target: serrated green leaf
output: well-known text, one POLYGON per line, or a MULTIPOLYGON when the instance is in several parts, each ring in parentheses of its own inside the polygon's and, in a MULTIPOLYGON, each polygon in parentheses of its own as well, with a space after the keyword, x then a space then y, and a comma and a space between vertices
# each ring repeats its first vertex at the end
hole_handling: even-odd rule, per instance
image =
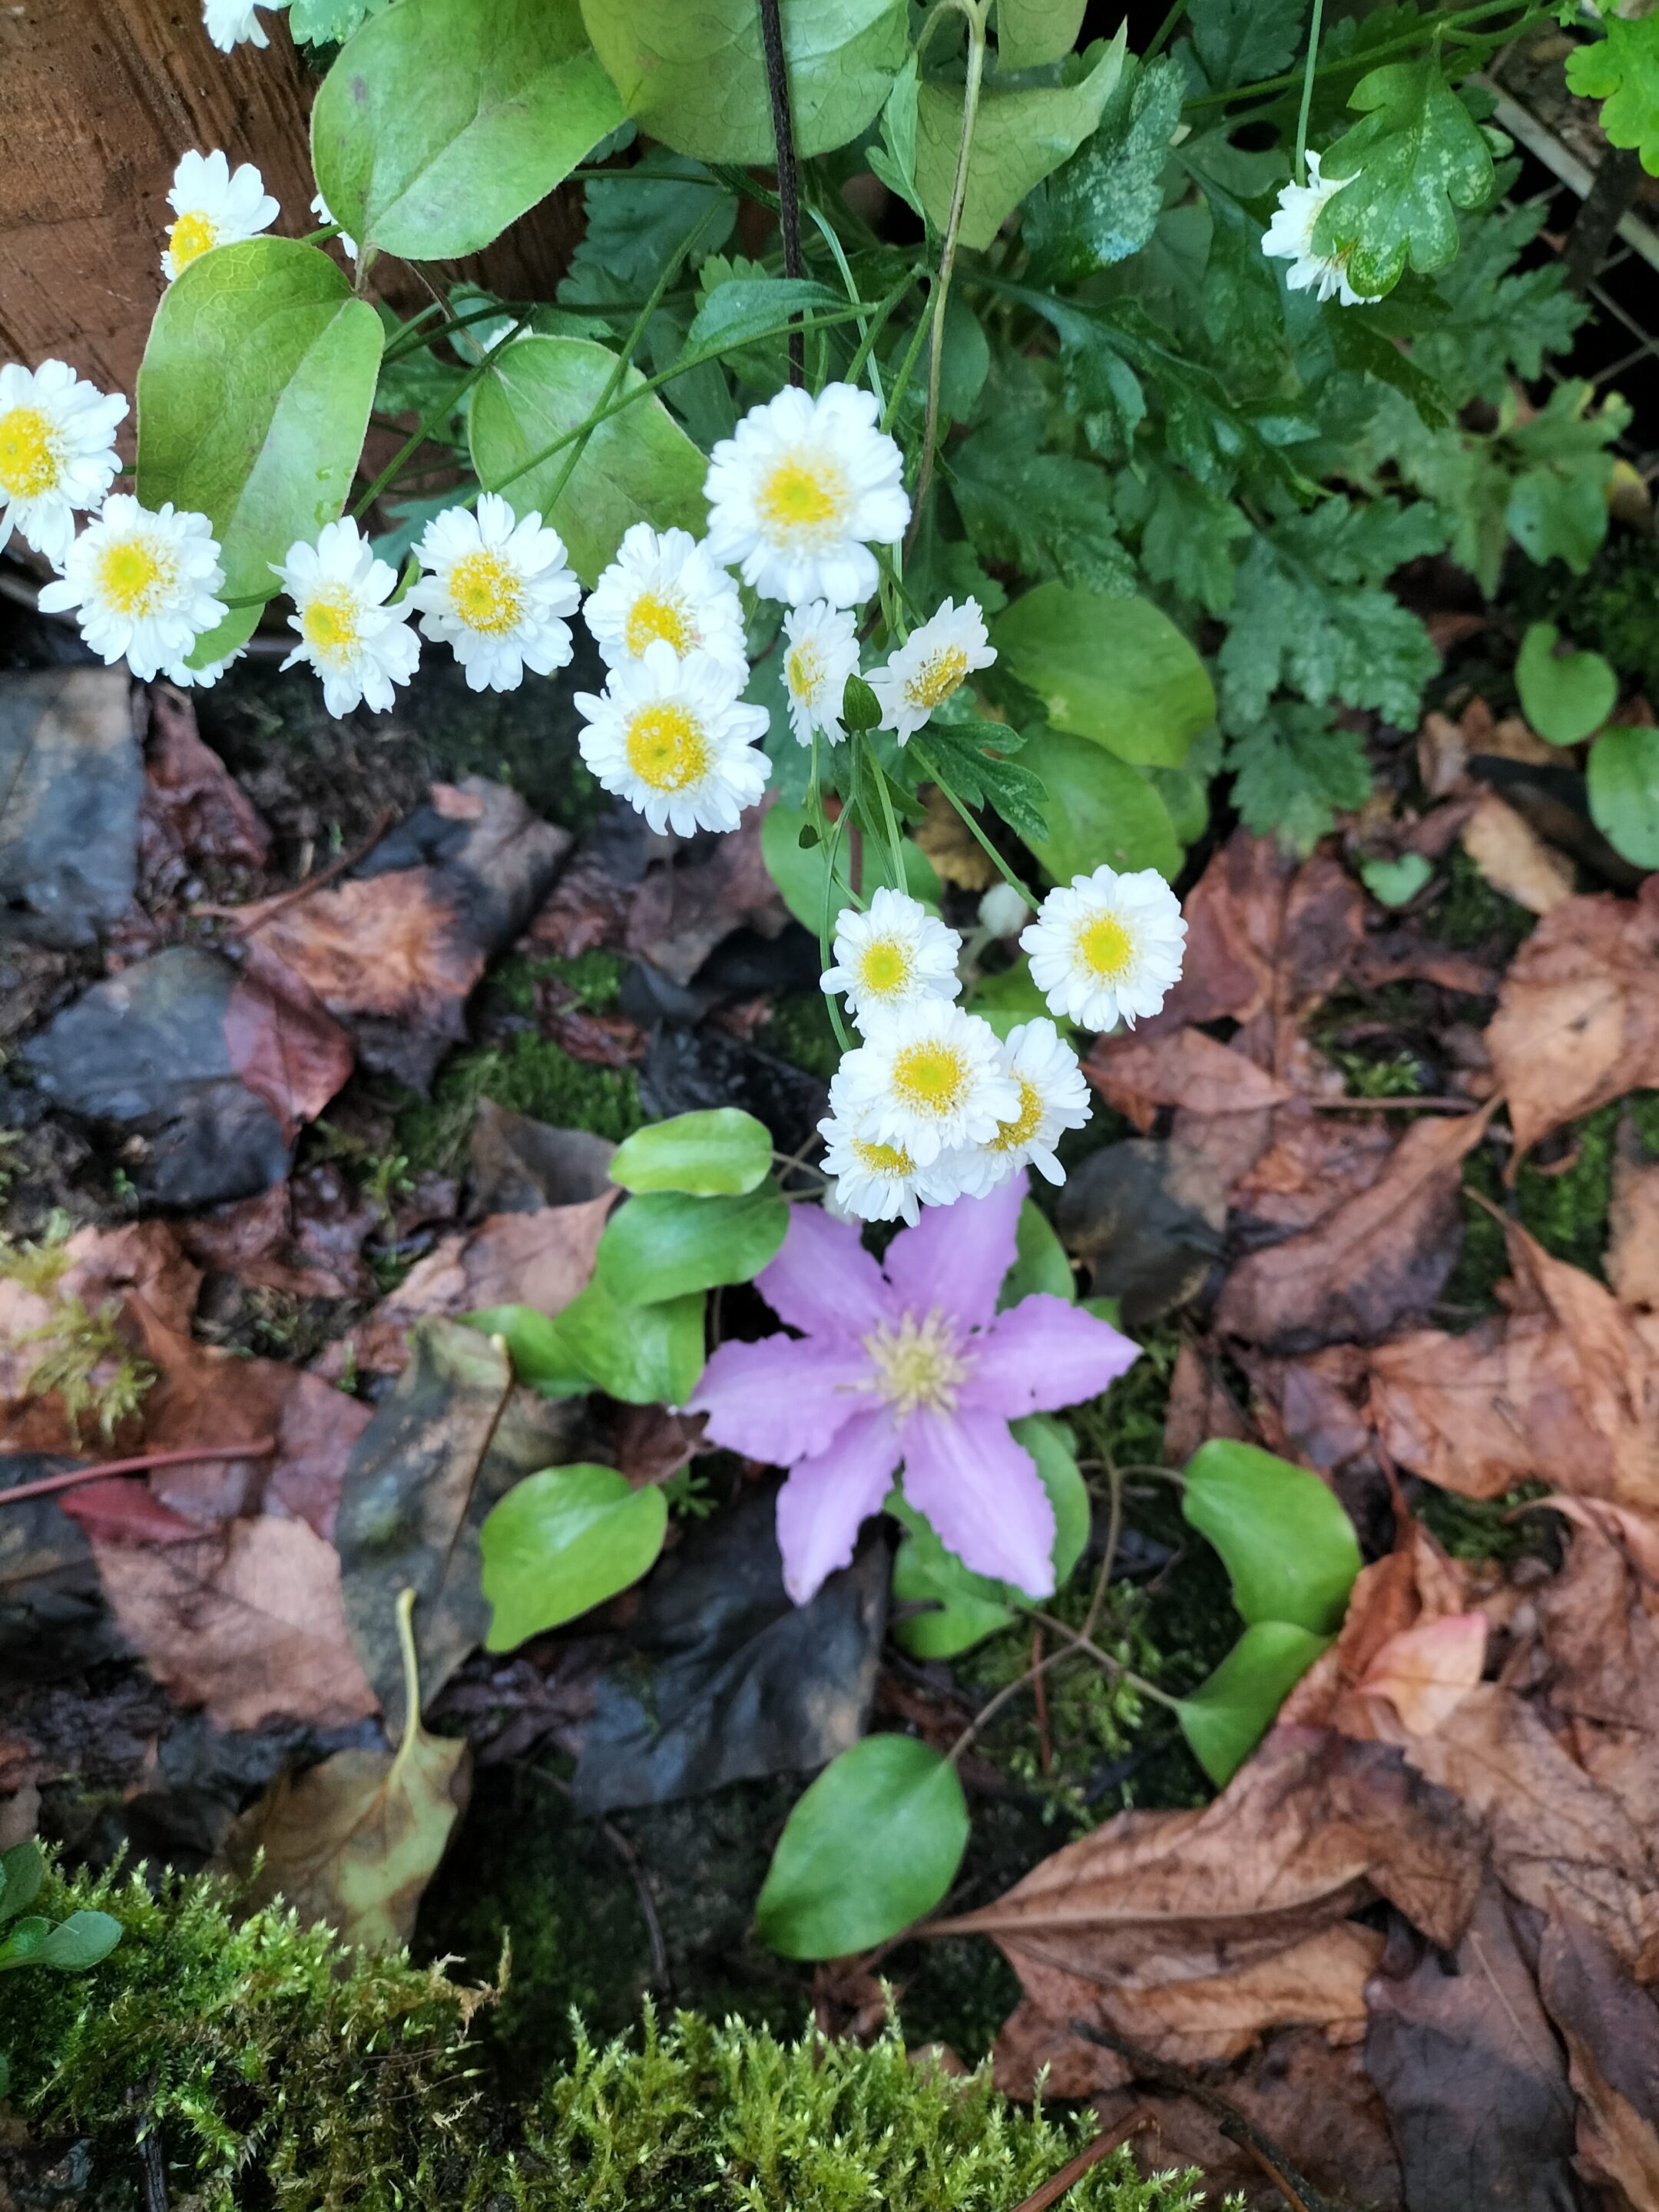
MULTIPOLYGON (((209 515, 220 544, 226 599, 272 592, 270 565, 340 515, 349 490, 374 399, 382 344, 380 320, 329 256, 297 240, 259 238, 217 247, 190 264, 161 297, 138 378, 137 496, 152 510, 166 501, 209 515)), ((237 609, 199 641, 190 659, 198 668, 228 655, 253 634, 260 609, 237 609)))
MULTIPOLYGON (((976 249, 989 246, 1005 220, 1036 185, 1067 160, 1099 123, 1104 104, 1121 75, 1127 45, 1127 24, 1109 45, 1098 44, 1086 72, 1074 82, 1003 92, 990 84, 981 97, 972 144, 960 236, 962 245, 976 249)), ((915 156, 916 191, 929 222, 943 231, 948 217, 962 130, 963 94, 955 85, 926 81, 919 88, 915 156)))
POLYGON ((601 1237, 597 1257, 598 1273, 614 1297, 625 1305, 649 1304, 726 1285, 748 1282, 775 1255, 787 1229, 789 1207, 769 1183, 742 1197, 697 1197, 666 1191, 635 1196, 614 1212, 601 1237))
POLYGON ((996 418, 963 441, 951 456, 950 480, 964 527, 981 557, 1005 564, 1035 580, 1055 574, 1063 581, 1124 595, 1133 590, 1133 564, 1117 538, 1108 477, 1098 465, 1084 459, 1034 450, 1030 428, 1019 416, 996 418))
POLYGON ((1186 14, 1194 46, 1212 90, 1231 89, 1279 75, 1290 67, 1300 48, 1307 0, 1193 0, 1186 14))
POLYGON ((793 314, 846 307, 846 295, 813 280, 800 278, 734 279, 713 290, 693 319, 685 341, 687 351, 705 351, 717 347, 735 349, 759 337, 772 334, 793 314))
POLYGON ((482 1528, 483 1593, 493 1609, 484 1648, 496 1652, 513 1649, 532 1636, 578 1618, 639 1581, 656 1562, 665 1534, 668 1510, 662 1489, 655 1485, 635 1489, 615 1469, 585 1463, 541 1471, 516 1484, 489 1513, 482 1528))
POLYGON ((1589 752, 1587 770, 1588 799, 1591 819, 1620 855, 1638 867, 1659 870, 1659 729, 1614 726, 1603 730, 1589 752))
POLYGON ((1362 735, 1336 725, 1328 708, 1298 701, 1276 701, 1254 722, 1238 724, 1231 732, 1224 764, 1233 775, 1233 802, 1245 827, 1257 836, 1276 836, 1288 849, 1306 854, 1330 830, 1335 812, 1363 807, 1371 791, 1371 772, 1362 735))
POLYGON ((1165 56, 1143 68, 1131 61, 1110 96, 1097 129, 1074 157, 1034 195, 1022 225, 1022 237, 1040 274, 1056 281, 1072 281, 1138 253, 1150 239, 1163 204, 1163 179, 1187 85, 1181 63, 1165 56))
MULTIPOLYGON (((746 164, 771 161, 775 155, 757 9, 748 0, 582 0, 584 15, 595 48, 641 129, 682 153, 712 161, 746 164)), ((904 0, 781 0, 781 14, 796 147, 802 157, 829 152, 857 137, 876 116, 904 58, 907 41, 904 0)))
POLYGON ((403 0, 365 23, 343 50, 316 97, 312 113, 312 152, 319 187, 338 222, 369 252, 379 249, 415 260, 449 258, 478 251, 553 190, 592 147, 624 119, 623 102, 586 39, 576 0, 493 0, 486 10, 471 0, 403 0))
POLYGON ((1194 738, 1215 718, 1215 698, 1208 677, 1191 644, 1162 611, 1141 598, 1118 599, 1048 581, 1024 594, 995 620, 991 635, 1009 670, 1038 695, 1054 728, 1091 739, 1132 763, 1180 766, 1194 738))
MULTIPOLYGON (((570 456, 568 447, 526 470, 521 465, 565 433, 579 428, 599 404, 617 358, 605 347, 582 339, 525 337, 502 349, 474 394, 468 429, 473 466, 486 488, 501 487, 519 516, 536 510, 562 535, 577 574, 590 589, 630 526, 643 520, 660 530, 678 526, 700 535, 708 514, 702 490, 708 462, 654 394, 638 400, 598 426, 556 501, 553 495, 570 456)), ((644 380, 630 366, 620 390, 633 391, 644 380)))
POLYGON ((1218 1551, 1231 1577, 1235 1603, 1246 1623, 1290 1622, 1316 1635, 1329 1635, 1341 1625, 1352 1585, 1363 1563, 1351 1520, 1331 1489, 1311 1472, 1247 1443, 1219 1439, 1203 1444, 1187 1464, 1182 1497, 1182 1516, 1218 1551))
POLYGON ((773 1159, 769 1131, 754 1116, 735 1107, 686 1113, 638 1130, 618 1147, 608 1169, 611 1181, 632 1192, 679 1192, 699 1197, 747 1195, 769 1175, 773 1159))
POLYGON ((1603 38, 1598 42, 1577 45, 1566 58, 1566 81, 1571 92, 1603 100, 1601 125, 1612 146, 1638 150, 1643 167, 1650 174, 1659 176, 1659 21, 1651 12, 1631 21, 1608 11, 1602 14, 1603 38))
POLYGON ((1010 760, 984 748, 1006 742, 1012 750, 1014 734, 992 724, 951 726, 934 721, 909 741, 907 755, 922 776, 943 784, 969 807, 989 806, 1028 842, 1048 835, 1045 787, 1041 778, 1019 762, 1010 760))
POLYGON ((1049 728, 1034 740, 1031 755, 1049 795, 1050 834, 1030 843, 1044 875, 1061 884, 1078 873, 1088 873, 1103 862, 1123 872, 1150 866, 1172 878, 1181 865, 1181 847, 1164 800, 1143 773, 1092 740, 1049 728))
POLYGON ((1179 1703, 1180 1724, 1194 1754, 1216 1787, 1224 1787, 1271 1726, 1286 1696, 1332 1641, 1285 1621, 1252 1625, 1200 1689, 1179 1703))
POLYGON ((316 45, 342 43, 350 38, 366 19, 388 5, 390 0, 291 0, 289 14, 289 28, 295 41, 316 45))
POLYGON ((1119 507, 1141 526, 1140 562, 1152 581, 1165 584, 1213 617, 1224 614, 1232 604, 1235 585, 1234 544, 1252 535, 1252 526, 1239 507, 1178 471, 1153 465, 1139 480, 1126 473, 1119 485, 1119 507))
POLYGON ((1369 72, 1354 88, 1349 102, 1364 118, 1324 156, 1323 174, 1348 180, 1320 212, 1312 238, 1316 252, 1344 261, 1352 287, 1364 297, 1387 294, 1407 265, 1426 274, 1450 264, 1459 246, 1456 211, 1482 205, 1493 193, 1493 171, 1491 149, 1431 52, 1418 60, 1392 63, 1369 72))
POLYGON ((1060 60, 1073 51, 1085 13, 1087 0, 997 0, 995 20, 999 68, 1006 74, 1060 60))
POLYGON ((831 1762, 794 1806, 781 1837, 757 1905, 757 1925, 763 1940, 787 1957, 840 1957, 884 1941, 937 1905, 950 1887, 966 1846, 969 1819, 957 1770, 941 1754, 914 1738, 885 1733, 865 1738, 831 1762))
POLYGON ((867 156, 872 173, 920 216, 922 211, 917 192, 915 172, 920 74, 915 52, 910 53, 896 79, 881 112, 880 145, 869 148, 867 156))
POLYGON ((669 256, 695 233, 688 265, 694 269, 726 245, 737 221, 737 198, 702 164, 654 146, 627 169, 588 179, 584 189, 585 232, 571 258, 570 271, 557 288, 560 301, 592 306, 616 298, 642 298, 652 288, 669 256))
POLYGON ((1572 745, 1589 737, 1607 720, 1618 701, 1618 678, 1612 666, 1600 653, 1590 651, 1560 651, 1560 633, 1553 623, 1534 622, 1526 629, 1514 672, 1522 710, 1531 727, 1553 745, 1572 745))

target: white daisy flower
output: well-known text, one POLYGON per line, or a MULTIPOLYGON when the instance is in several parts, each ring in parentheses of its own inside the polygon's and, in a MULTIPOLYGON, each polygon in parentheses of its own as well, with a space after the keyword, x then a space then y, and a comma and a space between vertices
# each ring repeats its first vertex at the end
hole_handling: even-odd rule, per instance
POLYGON ((569 663, 573 651, 570 626, 562 617, 574 612, 581 597, 561 537, 533 512, 517 521, 510 504, 498 494, 481 494, 475 514, 458 506, 434 517, 413 550, 427 572, 409 591, 407 604, 421 611, 420 628, 428 639, 450 644, 472 690, 517 689, 526 668, 544 676, 569 663))
POLYGON ((994 1136, 966 1157, 962 1170, 963 1188, 981 1196, 1030 1164, 1054 1185, 1066 1179, 1054 1148, 1065 1131, 1083 1127, 1091 1117, 1088 1088, 1076 1055, 1048 1018, 1040 1018, 1012 1029, 1004 1045, 1004 1069, 1018 1085, 1019 1103, 1017 1114, 1001 1121, 994 1136))
POLYGON ((747 680, 744 623, 738 588, 704 545, 678 527, 659 532, 640 522, 625 532, 616 556, 599 578, 583 608, 584 619, 610 669, 640 660, 653 642, 664 641, 680 657, 700 649, 741 671, 738 689, 747 680))
POLYGON ((816 398, 791 386, 744 416, 733 437, 715 444, 703 489, 711 508, 707 544, 717 561, 739 565, 744 580, 759 592, 793 605, 822 598, 840 607, 862 604, 876 591, 879 571, 868 545, 896 542, 909 521, 910 504, 902 485, 902 454, 895 441, 878 428, 877 404, 869 392, 834 382, 816 398))
POLYGON ((62 362, 50 358, 32 372, 14 362, 0 367, 0 550, 15 527, 28 544, 61 569, 75 534, 74 513, 97 507, 120 467, 112 435, 130 409, 125 396, 104 394, 62 362))
POLYGON ((78 609, 81 634, 108 665, 125 658, 134 674, 145 681, 190 653, 199 636, 216 627, 228 611, 215 595, 226 580, 210 520, 201 514, 176 510, 170 501, 152 513, 130 495, 113 493, 68 550, 62 576, 41 588, 40 607, 48 612, 78 609))
POLYGON ((270 564, 297 609, 289 621, 301 640, 281 665, 285 670, 303 660, 322 678, 325 709, 341 717, 362 702, 378 713, 393 705, 395 684, 409 682, 419 661, 419 641, 408 623, 410 605, 386 605, 398 579, 391 566, 375 557, 352 519, 342 519, 324 527, 314 546, 299 540, 289 550, 285 564, 270 564))
POLYGON ((866 913, 848 906, 838 916, 833 944, 835 963, 820 979, 825 993, 845 993, 854 1019, 861 1024, 872 1015, 902 1015, 928 999, 955 1000, 960 988, 957 965, 962 941, 958 933, 929 914, 917 900, 893 888, 877 889, 866 913))
POLYGON ((928 721, 933 713, 957 690, 969 672, 991 665, 998 656, 989 643, 982 613, 976 601, 969 597, 958 610, 948 598, 928 620, 916 629, 882 669, 873 672, 868 679, 882 709, 881 727, 895 731, 901 745, 928 721))
POLYGON ((186 690, 211 688, 219 681, 228 668, 246 657, 246 647, 241 647, 230 654, 200 669, 192 669, 183 658, 163 668, 161 673, 167 681, 177 688, 186 690))
POLYGON ((1003 1068, 1001 1043, 988 1023, 946 1000, 927 998, 898 1016, 874 1018, 866 1030, 867 1042, 846 1054, 837 1073, 846 1102, 842 1115, 860 1135, 905 1151, 921 1169, 932 1168, 943 1154, 959 1147, 986 1143, 996 1135, 1000 1124, 1020 1112, 1020 1086, 1003 1068))
POLYGON ((825 1142, 823 1170, 832 1180, 825 1206, 839 1217, 875 1221, 900 1218, 915 1226, 921 1204, 949 1204, 960 1192, 956 1170, 961 1154, 942 1154, 929 1168, 921 1168, 908 1150, 860 1133, 860 1121, 848 1112, 847 1087, 839 1073, 830 1085, 831 1114, 817 1126, 825 1142))
MULTIPOLYGON (((321 224, 329 225, 336 224, 337 220, 330 209, 320 191, 310 203, 311 211, 318 216, 321 224)), ((358 261, 360 251, 358 241, 342 229, 337 234, 337 242, 353 263, 358 261)))
POLYGON ((257 20, 256 7, 277 5, 277 0, 203 0, 203 20, 212 43, 222 52, 229 52, 238 43, 248 42, 262 49, 269 45, 267 34, 257 20))
POLYGON ((261 234, 281 216, 280 204, 264 191, 260 170, 252 164, 241 164, 232 173, 225 153, 216 149, 205 155, 197 151, 186 152, 179 163, 168 198, 176 214, 161 262, 168 281, 175 279, 186 266, 214 246, 241 241, 261 234))
POLYGON ((1292 262, 1285 280, 1290 289, 1299 290, 1316 285, 1321 303, 1336 296, 1343 306, 1361 305, 1379 295, 1360 295, 1351 285, 1346 272, 1346 256, 1338 258, 1316 252, 1313 243, 1314 228, 1325 205, 1350 179, 1321 178, 1319 154, 1310 149, 1306 155, 1309 184, 1300 186, 1292 179, 1279 193, 1277 210, 1262 240, 1263 253, 1292 262))
POLYGON ((1132 1029, 1136 1019, 1155 1014, 1181 972, 1187 927, 1172 890, 1155 868, 1121 875, 1104 864, 1090 875, 1079 874, 1047 896, 1037 917, 1021 934, 1020 945, 1030 956, 1032 975, 1053 1012, 1094 1031, 1108 1031, 1121 1019, 1132 1029))
POLYGON ((766 787, 770 763, 756 747, 769 725, 768 711, 736 697, 738 673, 726 662, 699 650, 680 658, 665 639, 647 643, 642 656, 612 668, 603 695, 577 693, 574 702, 589 725, 578 739, 582 758, 604 788, 623 796, 644 815, 651 829, 688 836, 700 828, 729 832, 766 787))
POLYGON ((831 744, 841 742, 846 734, 841 717, 846 680, 858 671, 860 655, 856 626, 853 616, 820 599, 790 611, 785 617, 784 687, 794 734, 802 746, 810 746, 814 731, 822 731, 831 744))

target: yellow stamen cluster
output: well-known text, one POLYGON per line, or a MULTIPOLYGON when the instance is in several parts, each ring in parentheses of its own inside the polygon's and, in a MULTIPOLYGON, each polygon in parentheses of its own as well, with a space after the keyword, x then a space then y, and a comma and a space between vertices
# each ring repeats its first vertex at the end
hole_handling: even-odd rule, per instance
POLYGON ((931 656, 908 682, 905 691, 912 705, 932 710, 954 694, 968 672, 967 653, 958 646, 951 646, 931 656))
POLYGON ((40 410, 20 405, 0 415, 0 490, 11 498, 33 498, 52 490, 58 482, 59 466, 53 427, 40 410))
POLYGON ((128 616, 143 618, 155 613, 176 580, 177 565, 170 555, 144 537, 137 537, 110 543, 98 556, 97 581, 101 594, 110 605, 128 616))
POLYGON ((862 1340, 875 1369, 875 1387, 878 1395, 902 1417, 921 1409, 948 1413, 954 1407, 956 1391, 967 1378, 969 1366, 957 1352, 955 1327, 937 1308, 921 1322, 907 1313, 896 1331, 884 1324, 862 1340))
POLYGON ((647 592, 640 594, 629 613, 624 632, 628 652, 635 659, 642 656, 649 644, 659 640, 667 642, 677 654, 684 656, 700 641, 694 626, 690 621, 681 601, 647 592))
POLYGON ((1091 973, 1106 983, 1114 982, 1131 971, 1136 956, 1133 940, 1123 923, 1113 915, 1099 915, 1088 922, 1079 933, 1076 941, 1077 956, 1091 973))
POLYGON ((858 960, 861 988, 876 995, 891 995, 903 989, 910 979, 914 963, 909 951, 901 942, 890 938, 872 939, 864 949, 858 960))
POLYGON ((509 563, 495 552, 483 548, 457 562, 450 573, 450 594, 458 617, 471 629, 486 636, 510 635, 522 617, 524 596, 520 579, 509 563))
POLYGON ((640 780, 654 790, 667 793, 681 791, 702 781, 712 765, 706 734, 696 717, 685 707, 672 703, 653 703, 635 712, 628 726, 627 753, 629 765, 640 780))
POLYGON ((959 1110, 969 1087, 970 1072, 965 1055, 954 1046, 925 1040, 902 1048, 892 1061, 891 1082, 894 1096, 915 1113, 942 1117, 959 1110))
POLYGON ((358 618, 359 611, 355 596, 345 586, 336 586, 319 592, 307 602, 302 616, 303 635, 324 659, 343 663, 357 652, 361 642, 358 618))
POLYGON ((757 505, 763 525, 775 535, 821 529, 839 520, 848 503, 848 489, 840 468, 829 457, 790 455, 779 462, 769 473, 758 492, 757 505))
POLYGON ((199 213, 187 212, 178 218, 169 231, 169 246, 175 270, 180 270, 214 246, 218 240, 216 228, 205 216, 199 213))
POLYGON ((1000 1122, 997 1132, 988 1142, 988 1149, 1000 1152, 1006 1152, 1028 1144, 1038 1133, 1043 1116, 1043 1102, 1041 1091, 1025 1077, 1018 1076, 1020 1092, 1019 1109, 1014 1117, 1000 1122))

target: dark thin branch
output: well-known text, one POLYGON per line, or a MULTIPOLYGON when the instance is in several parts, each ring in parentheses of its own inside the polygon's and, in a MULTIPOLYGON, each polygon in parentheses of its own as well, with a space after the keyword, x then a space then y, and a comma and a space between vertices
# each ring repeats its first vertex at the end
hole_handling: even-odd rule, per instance
MULTIPOLYGON (((81 1485, 147 1471, 151 1468, 197 1462, 253 1459, 271 1456, 277 1449, 276 1439, 269 1437, 232 1444, 197 1446, 149 1453, 70 1470, 0 1490, 0 1506, 62 1492, 81 1485)), ((3 1473, 10 1455, 0 1455, 0 1474, 3 1473)))
POLYGON ((1157 2116, 1147 2107, 1137 2106, 1113 2128, 1102 2131, 1091 2142, 1015 2208, 1015 2212, 1048 2212, 1086 2173, 1136 2134, 1158 2126, 1157 2116))
MULTIPOLYGON (((784 272, 786 278, 798 278, 803 272, 799 197, 799 172, 793 129, 787 60, 784 48, 779 0, 757 0, 775 149, 784 272)), ((800 386, 805 381, 804 337, 799 330, 791 330, 788 341, 791 385, 800 386)))

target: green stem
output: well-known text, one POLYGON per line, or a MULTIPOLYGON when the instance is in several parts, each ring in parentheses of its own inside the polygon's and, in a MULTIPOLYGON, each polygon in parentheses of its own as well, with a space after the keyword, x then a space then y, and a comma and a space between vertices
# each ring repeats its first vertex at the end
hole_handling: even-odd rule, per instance
MULTIPOLYGON (((1362 56, 1340 58, 1318 66, 1314 72, 1316 79, 1339 73, 1368 70, 1382 61, 1429 43, 1449 30, 1456 30, 1520 6, 1518 19, 1497 37, 1505 41, 1555 13, 1548 4, 1522 4, 1522 0, 1484 0, 1484 4, 1461 12, 1442 25, 1428 20, 1417 30, 1371 49, 1362 56)), ((1182 103, 1184 111, 1251 100, 1297 88, 1304 81, 1302 71, 1294 71, 1243 87, 1197 96, 1182 103)))
MULTIPOLYGON (((427 438, 436 424, 447 420, 465 396, 489 369, 493 356, 488 353, 465 374, 460 381, 437 407, 423 414, 415 431, 349 510, 353 520, 362 520, 427 438)), ((529 319, 528 311, 520 315, 502 344, 508 343, 524 328, 529 319)))
POLYGON ((884 433, 891 433, 899 406, 906 392, 933 322, 937 290, 935 286, 930 291, 900 367, 879 425, 884 433))
POLYGON ((1143 67, 1160 52, 1182 20, 1187 11, 1188 0, 1176 0, 1140 58, 1143 67))
POLYGON ((1006 882, 1018 891, 1034 911, 1039 910, 1041 902, 1026 885, 1011 869, 972 813, 949 786, 941 782, 938 786, 1006 882))
POLYGON ((1313 0, 1304 72, 1293 159, 1293 175, 1297 182, 1305 185, 1307 179, 1306 159, 1308 131, 1322 18, 1323 0, 1313 0))
POLYGON ((906 891, 907 881, 901 836, 885 773, 867 740, 861 735, 858 741, 864 746, 866 771, 873 775, 876 781, 890 847, 893 887, 901 893, 906 891))

